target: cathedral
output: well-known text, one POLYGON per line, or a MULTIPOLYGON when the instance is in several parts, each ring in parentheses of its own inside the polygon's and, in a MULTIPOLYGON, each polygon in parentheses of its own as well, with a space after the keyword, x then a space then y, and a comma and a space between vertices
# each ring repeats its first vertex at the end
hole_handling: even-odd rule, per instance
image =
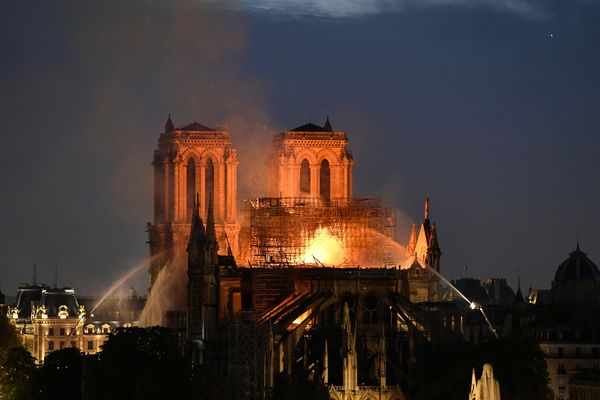
POLYGON ((176 128, 169 116, 154 153, 154 221, 147 226, 151 255, 160 255, 150 274, 150 292, 161 268, 169 268, 175 253, 187 251, 187 297, 185 310, 179 310, 194 363, 216 368, 233 383, 237 398, 269 399, 278 376, 289 376, 304 370, 313 381, 326 387, 331 399, 404 399, 400 386, 400 371, 407 370, 415 362, 414 349, 421 342, 430 342, 460 329, 459 324, 438 320, 435 313, 426 312, 415 303, 438 301, 439 283, 433 271, 439 272, 441 254, 435 225, 429 221, 429 200, 425 203, 424 217, 418 233, 414 225, 407 247, 395 242, 395 217, 392 211, 381 206, 378 199, 352 197, 352 170, 354 163, 346 132, 334 130, 328 117, 323 127, 311 123, 274 135, 267 167, 270 197, 248 201, 244 210, 237 210, 237 153, 226 130, 209 128, 196 122, 176 128))

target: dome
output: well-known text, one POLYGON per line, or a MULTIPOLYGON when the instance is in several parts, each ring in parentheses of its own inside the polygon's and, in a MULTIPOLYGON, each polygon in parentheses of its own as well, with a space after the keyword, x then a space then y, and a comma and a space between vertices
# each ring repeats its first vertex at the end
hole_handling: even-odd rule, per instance
POLYGON ((586 253, 582 252, 577 244, 576 250, 570 254, 568 259, 561 264, 556 271, 553 283, 553 286, 564 286, 572 283, 585 281, 596 282, 600 282, 600 272, 595 264, 588 258, 586 253))

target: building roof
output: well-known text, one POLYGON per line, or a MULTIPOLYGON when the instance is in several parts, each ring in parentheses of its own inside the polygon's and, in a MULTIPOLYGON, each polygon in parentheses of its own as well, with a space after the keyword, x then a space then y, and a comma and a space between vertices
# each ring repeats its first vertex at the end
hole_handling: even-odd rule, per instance
POLYGON ((309 123, 303 125, 296 128, 290 130, 290 131, 299 132, 324 132, 325 130, 324 128, 315 124, 309 122, 309 123))
POLYGON ((328 115, 327 117, 324 126, 320 126, 315 124, 311 122, 290 130, 292 132, 333 132, 333 129, 330 121, 328 115))
POLYGON ((17 289, 17 294, 15 307, 19 310, 18 315, 19 318, 30 318, 32 311, 32 303, 36 305, 39 304, 42 295, 42 291, 48 287, 41 285, 22 285, 17 289))
POLYGON ((560 264, 556 271, 553 283, 553 286, 563 286, 572 282, 591 281, 600 282, 600 272, 595 264, 588 258, 586 253, 582 252, 579 247, 579 243, 577 243, 576 251, 571 252, 567 260, 560 264))
MULTIPOLYGON (((473 301, 480 302, 484 302, 488 300, 488 295, 485 289, 482 285, 480 279, 470 278, 462 278, 451 281, 455 287, 468 298, 473 301)), ((452 295, 457 301, 462 301, 461 297, 452 295)))
POLYGON ((194 121, 194 122, 183 127, 178 128, 177 130, 182 131, 216 131, 215 129, 207 127, 199 123, 194 121))
POLYGON ((40 301, 40 306, 46 307, 48 317, 59 317, 59 308, 62 306, 66 306, 69 317, 73 317, 78 316, 79 310, 79 305, 75 296, 74 289, 66 288, 61 289, 57 288, 52 289, 47 289, 43 291, 40 301))

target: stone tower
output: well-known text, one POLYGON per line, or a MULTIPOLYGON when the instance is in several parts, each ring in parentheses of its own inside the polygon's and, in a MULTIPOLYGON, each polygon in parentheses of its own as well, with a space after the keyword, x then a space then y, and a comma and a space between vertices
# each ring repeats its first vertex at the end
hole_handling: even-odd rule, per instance
POLYGON ((352 197, 352 172, 353 160, 352 155, 348 148, 348 140, 345 132, 333 130, 328 118, 323 127, 310 123, 291 130, 276 134, 273 140, 273 147, 269 163, 269 197, 287 197, 298 198, 302 197, 319 198, 323 201, 328 202, 333 200, 348 199, 352 197))
POLYGON ((417 231, 416 226, 413 224, 409 241, 406 250, 406 254, 407 258, 415 257, 423 265, 427 264, 438 272, 440 271, 440 260, 442 253, 439 245, 437 231, 435 223, 431 224, 429 217, 429 200, 428 197, 425 201, 424 212, 424 218, 418 234, 417 231))
POLYGON ((471 387, 468 399, 471 400, 501 400, 499 384, 498 380, 494 378, 493 367, 488 363, 484 364, 482 374, 480 379, 476 381, 475 371, 472 372, 472 378, 471 387))
POLYGON ((153 166, 154 172, 154 221, 147 228, 151 255, 165 254, 151 269, 151 288, 161 266, 179 250, 184 250, 188 241, 196 198, 198 197, 200 216, 207 217, 209 200, 214 198, 214 224, 217 241, 221 249, 230 248, 235 256, 238 250, 238 239, 240 227, 237 218, 237 150, 232 147, 228 131, 206 127, 196 122, 182 127, 175 127, 169 115, 164 131, 159 136, 158 147, 154 152, 153 166))

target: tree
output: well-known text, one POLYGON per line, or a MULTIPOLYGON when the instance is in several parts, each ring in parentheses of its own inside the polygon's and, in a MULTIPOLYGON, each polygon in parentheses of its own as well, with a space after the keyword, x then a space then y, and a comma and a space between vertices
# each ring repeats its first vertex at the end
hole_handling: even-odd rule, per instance
POLYGON ((494 375, 499 382, 502 398, 507 398, 513 400, 549 400, 553 398, 551 390, 547 387, 549 378, 543 354, 536 343, 520 339, 501 339, 487 342, 476 346, 466 344, 445 349, 438 349, 420 358, 416 370, 411 375, 410 383, 407 391, 415 398, 422 400, 433 400, 437 399, 452 400, 463 400, 468 395, 473 367, 479 378, 483 365, 488 362, 494 369, 494 375))
POLYGON ((118 328, 110 334, 99 355, 97 364, 90 373, 91 377, 90 393, 93 398, 102 399, 145 399, 152 400, 185 398, 189 387, 190 375, 190 364, 183 356, 176 336, 170 329, 157 327, 145 328, 133 327, 131 328, 118 328))
POLYGON ((228 383, 227 379, 214 368, 209 368, 205 366, 198 366, 193 371, 189 393, 190 397, 196 400, 233 400, 232 389, 228 383))
POLYGON ((318 378, 311 380, 307 371, 303 368, 296 368, 290 376, 283 373, 276 375, 273 396, 273 400, 328 400, 329 396, 328 391, 322 380, 318 378))
POLYGON ((60 350, 50 352, 45 358, 43 366, 38 371, 36 381, 37 390, 40 399, 49 399, 66 398, 76 400, 81 398, 82 372, 82 363, 83 357, 81 352, 76 348, 65 348, 60 350))
POLYGON ((4 316, 0 316, 0 352, 6 351, 9 348, 21 345, 18 337, 15 329, 13 325, 4 316))
POLYGON ((8 349, 5 353, 0 370, 0 391, 3 399, 12 400, 28 400, 35 397, 34 386, 34 381, 36 370, 35 360, 27 350, 19 345, 8 349))

